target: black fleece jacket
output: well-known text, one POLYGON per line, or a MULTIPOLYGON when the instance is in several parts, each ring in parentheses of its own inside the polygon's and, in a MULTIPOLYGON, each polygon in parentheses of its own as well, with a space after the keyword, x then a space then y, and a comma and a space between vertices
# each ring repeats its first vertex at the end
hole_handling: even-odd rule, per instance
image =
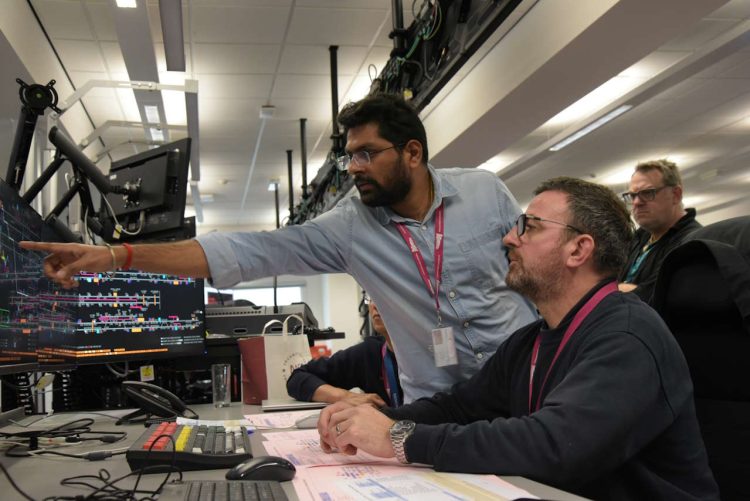
POLYGON ((542 334, 534 398, 565 330, 573 316, 601 284, 579 302, 556 329, 548 329, 543 321, 534 322, 514 333, 474 377, 453 387, 452 391, 384 412, 394 419, 410 419, 420 423, 404 445, 409 461, 434 465, 435 470, 524 476, 593 499, 718 499, 718 489, 709 468, 696 417, 689 372, 682 352, 660 317, 634 294, 613 293, 604 299, 582 323, 554 365, 544 388, 539 411, 529 413, 529 375, 531 350, 538 332, 542 334))

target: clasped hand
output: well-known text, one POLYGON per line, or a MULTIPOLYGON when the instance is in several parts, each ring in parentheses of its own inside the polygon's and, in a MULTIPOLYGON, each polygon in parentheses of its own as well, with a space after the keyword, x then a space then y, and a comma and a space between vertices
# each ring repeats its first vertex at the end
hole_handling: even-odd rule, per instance
POLYGON ((349 455, 355 455, 359 449, 376 456, 387 458, 395 456, 391 443, 389 429, 395 422, 370 404, 356 405, 347 401, 341 401, 322 409, 318 425, 318 431, 320 435, 320 445, 324 452, 329 453, 337 451, 349 455))

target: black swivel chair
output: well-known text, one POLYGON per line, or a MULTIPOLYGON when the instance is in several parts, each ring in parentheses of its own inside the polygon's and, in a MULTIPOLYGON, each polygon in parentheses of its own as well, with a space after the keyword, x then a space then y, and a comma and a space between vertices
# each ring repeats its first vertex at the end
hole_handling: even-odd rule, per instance
POLYGON ((662 265, 654 292, 654 307, 663 317, 681 346, 686 357, 694 384, 697 415, 713 472, 720 487, 723 500, 750 500, 750 371, 750 217, 741 217, 710 225, 694 232, 689 240, 669 254, 662 265))

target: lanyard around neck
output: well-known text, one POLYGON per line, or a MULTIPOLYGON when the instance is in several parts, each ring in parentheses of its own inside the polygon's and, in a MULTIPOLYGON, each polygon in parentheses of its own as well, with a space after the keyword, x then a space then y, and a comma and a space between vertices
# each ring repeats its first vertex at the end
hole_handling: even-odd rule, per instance
POLYGON ((393 359, 392 353, 389 353, 387 347, 387 342, 383 344, 381 352, 383 363, 383 380, 386 391, 390 399, 390 403, 391 407, 399 407, 402 401, 398 386, 397 376, 393 359))
POLYGON ((404 223, 395 223, 397 229, 405 241, 410 251, 425 285, 429 293, 435 300, 439 328, 442 324, 439 301, 439 291, 443 262, 444 211, 442 202, 435 212, 435 233, 434 256, 434 265, 435 283, 434 288, 429 275, 426 264, 422 255, 412 235, 406 227, 404 223))
POLYGON ((532 410, 532 402, 533 384, 538 355, 541 341, 541 333, 538 333, 532 349, 529 382, 529 396, 528 398, 529 414, 539 409, 544 387, 555 363, 560 354, 580 325, 584 320, 602 300, 610 294, 617 291, 618 287, 616 282, 610 282, 598 290, 581 308, 576 314, 566 330, 553 358, 547 370, 539 390, 535 407, 532 410))

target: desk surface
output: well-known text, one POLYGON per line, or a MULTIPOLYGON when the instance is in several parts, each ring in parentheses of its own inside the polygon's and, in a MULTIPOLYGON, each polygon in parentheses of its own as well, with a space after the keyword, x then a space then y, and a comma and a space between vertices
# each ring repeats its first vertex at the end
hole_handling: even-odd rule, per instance
MULTIPOLYGON (((31 458, 12 458, 0 456, 0 460, 8 471, 11 477, 21 489, 34 499, 39 500, 52 495, 68 495, 87 494, 92 491, 59 485, 61 479, 78 475, 97 475, 100 469, 107 469, 112 479, 121 477, 131 473, 124 455, 114 456, 103 461, 89 461, 45 455, 31 458)), ((110 450, 126 448, 142 434, 144 429, 142 425, 114 426, 114 420, 93 413, 92 416, 96 421, 92 429, 103 431, 127 431, 129 436, 124 440, 115 444, 102 444, 91 442, 78 446, 68 447, 62 450, 72 454, 88 452, 94 450, 110 450)), ((241 415, 260 413, 260 407, 233 403, 231 407, 218 409, 209 404, 194 407, 202 419, 238 419, 241 415)), ((541 498, 573 501, 585 499, 521 477, 501 477, 541 498)), ((190 480, 215 480, 224 479, 225 470, 215 470, 195 471, 182 473, 184 478, 190 480)), ((25 500, 5 479, 0 482, 0 497, 5 501, 25 500)), ((142 476, 139 486, 149 490, 157 488, 164 478, 164 474, 142 476)), ((264 455, 262 432, 251 435, 251 443, 255 455, 264 455)), ((284 482, 283 487, 290 499, 296 501, 297 497, 290 482, 284 482)), ((134 476, 118 484, 124 488, 134 486, 134 476)))

